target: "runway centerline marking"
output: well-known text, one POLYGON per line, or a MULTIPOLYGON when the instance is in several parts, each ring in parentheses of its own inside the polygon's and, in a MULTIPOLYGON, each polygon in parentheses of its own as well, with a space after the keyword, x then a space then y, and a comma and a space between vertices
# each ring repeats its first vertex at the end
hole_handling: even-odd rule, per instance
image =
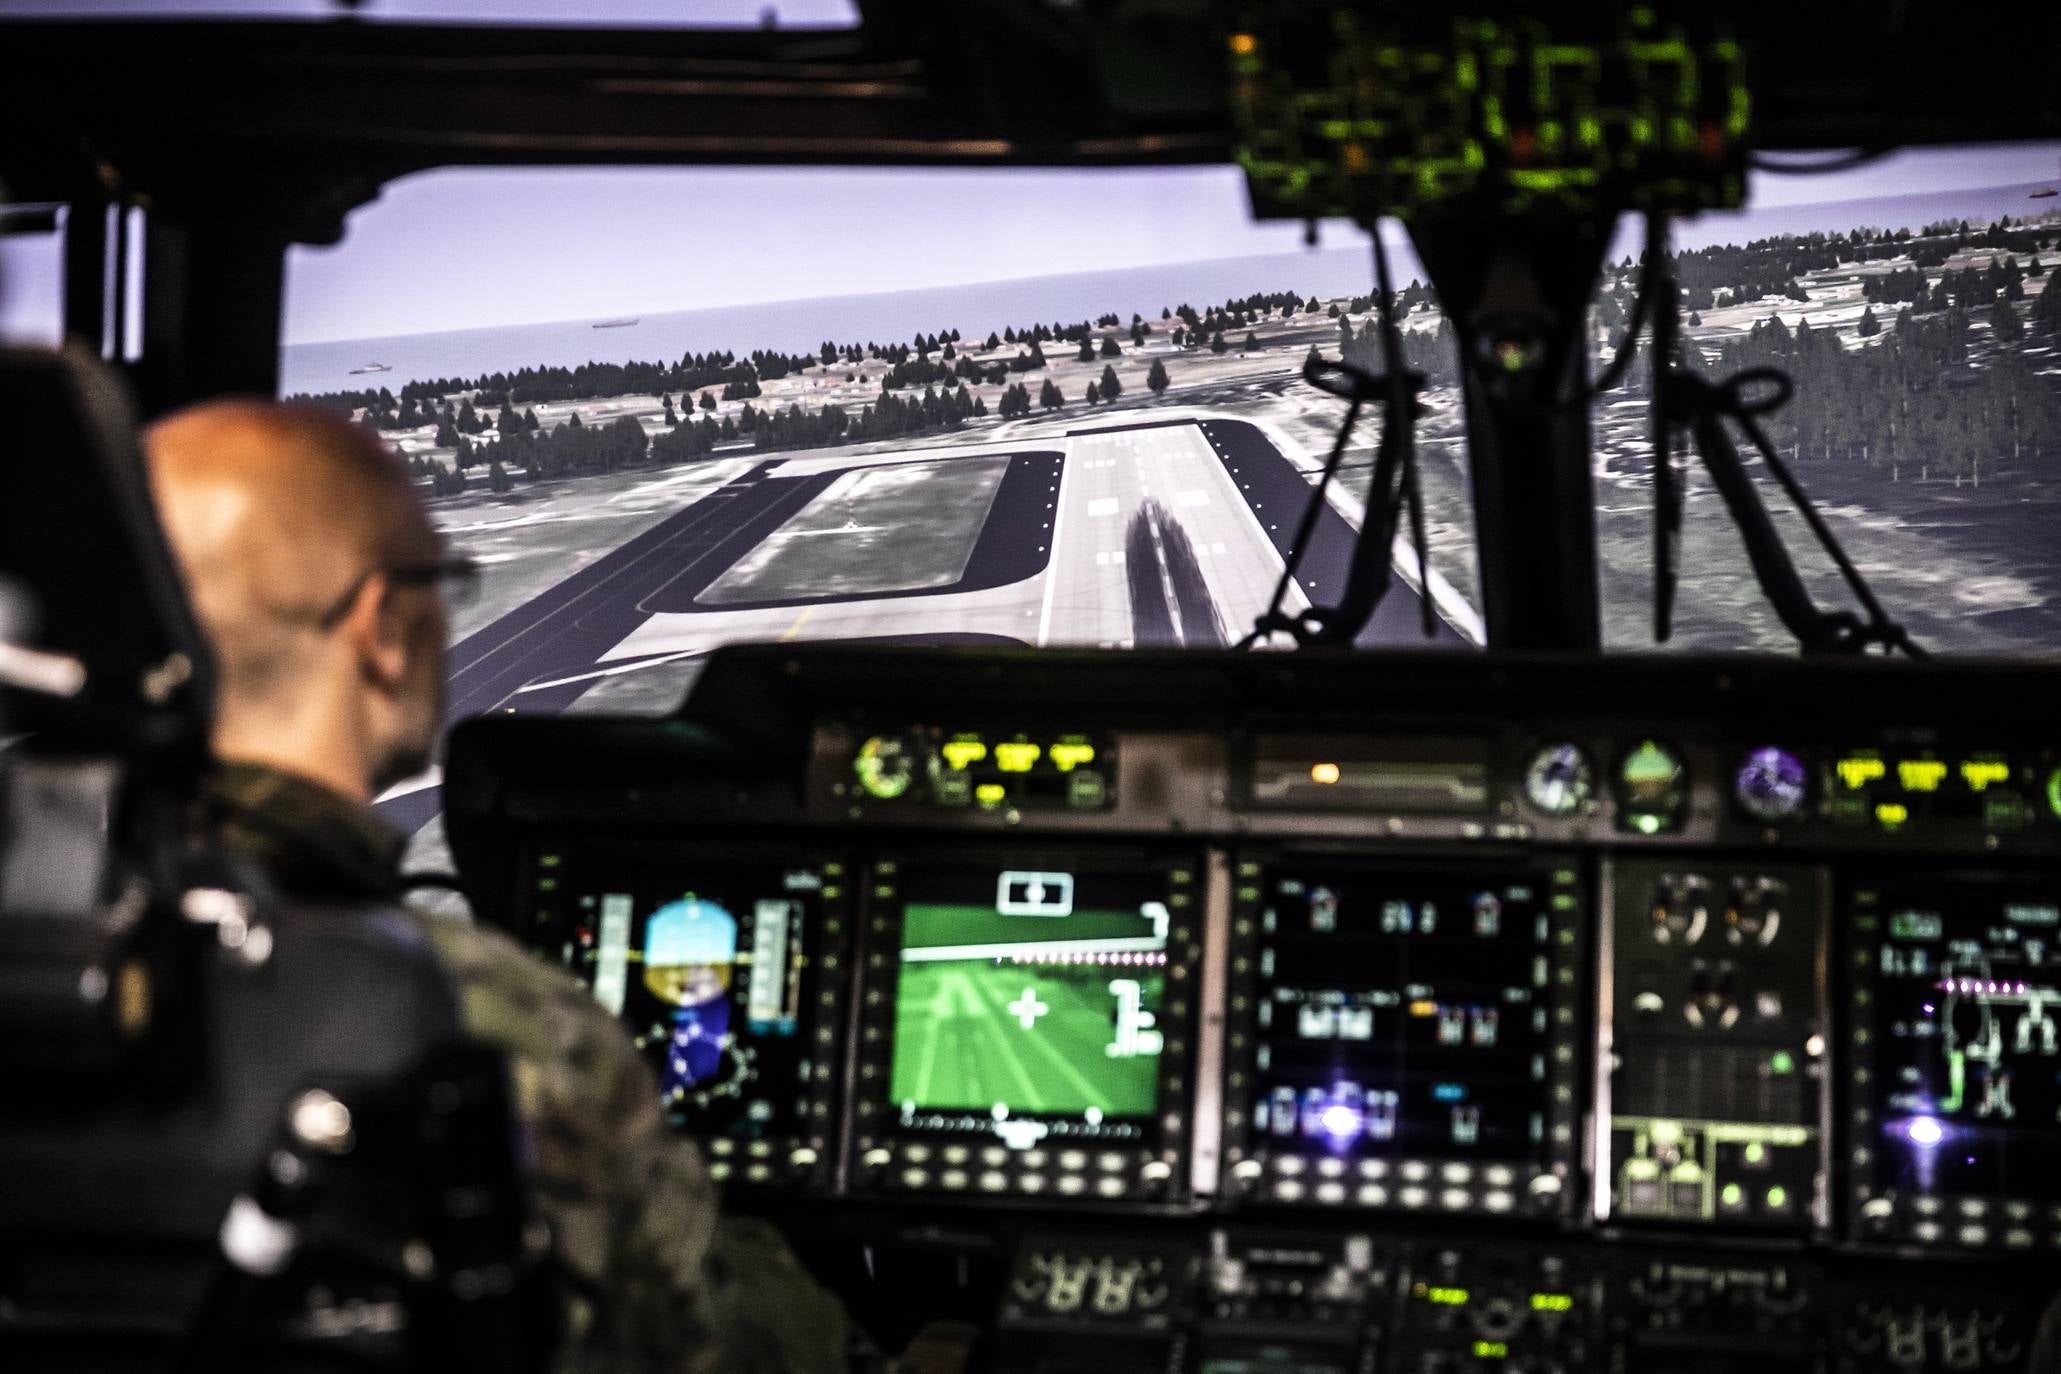
POLYGON ((800 613, 783 634, 778 639, 782 643, 791 641, 818 609, 817 605, 812 604, 803 608, 800 613))

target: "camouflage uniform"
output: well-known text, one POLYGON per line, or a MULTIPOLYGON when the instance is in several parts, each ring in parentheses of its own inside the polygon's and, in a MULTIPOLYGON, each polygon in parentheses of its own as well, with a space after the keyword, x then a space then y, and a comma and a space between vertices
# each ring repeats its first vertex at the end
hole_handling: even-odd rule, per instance
MULTIPOLYGON (((717 1193, 695 1148, 664 1125, 652 1076, 620 1027, 576 980, 532 957, 507 936, 464 920, 416 913, 453 975, 468 1031, 508 1054, 518 1104, 531 1133, 531 1175, 539 1207, 555 1228, 569 1298, 561 1370, 816 1374, 848 1368, 861 1347, 837 1300, 800 1266, 777 1233, 763 1223, 719 1216, 717 1193)), ((266 768, 231 763, 209 789, 211 819, 217 834, 263 869, 285 896, 310 901, 401 902, 396 866, 406 839, 373 812, 306 780, 266 768)))

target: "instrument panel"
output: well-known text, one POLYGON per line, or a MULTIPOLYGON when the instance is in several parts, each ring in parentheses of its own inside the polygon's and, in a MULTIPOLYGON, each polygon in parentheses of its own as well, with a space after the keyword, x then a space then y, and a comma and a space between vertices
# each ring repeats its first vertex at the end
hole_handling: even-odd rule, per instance
MULTIPOLYGON (((1513 711, 1491 668, 1472 702, 1463 686, 1344 711, 1345 686, 1275 680, 1230 704, 1195 687, 1192 657, 1151 684, 1173 708, 1098 704, 1093 682, 998 681, 966 655, 913 669, 941 697, 965 671, 997 700, 930 711, 908 667, 824 652, 746 655, 727 689, 718 673, 700 723, 831 656, 762 742, 702 764, 668 765, 655 745, 535 781, 541 726, 490 723, 500 863, 517 876, 497 917, 588 983, 650 1055, 670 1119, 699 1140, 734 1196, 930 1216, 1018 1235, 996 1309, 1027 1369, 1058 1367, 1120 1328, 1121 1366, 1175 1371, 2014 1368, 2030 1336, 2025 1284, 2061 1285, 2061 736, 2037 708, 1992 713, 1979 740, 1932 729, 1921 714, 1782 710, 1843 677, 1788 664, 1770 690, 1660 711, 1605 680, 1571 680, 1513 711), (1902 1288, 1945 1263, 1962 1286, 1902 1288)), ((452 772, 482 771, 461 731, 452 772)))

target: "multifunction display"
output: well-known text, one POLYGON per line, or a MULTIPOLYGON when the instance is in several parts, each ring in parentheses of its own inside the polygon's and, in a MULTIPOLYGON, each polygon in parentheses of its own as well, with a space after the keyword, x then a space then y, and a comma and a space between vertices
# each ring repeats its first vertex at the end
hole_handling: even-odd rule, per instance
POLYGON ((836 1069, 846 881, 841 864, 660 851, 618 860, 602 850, 542 852, 534 861, 536 913, 554 927, 558 957, 625 1026, 654 1071, 662 1107, 676 1126, 707 1139, 717 1176, 762 1181, 818 1165, 827 1151, 828 1102, 836 1069))
POLYGON ((862 1067, 862 1119, 883 1138, 877 1162, 900 1158, 900 1186, 997 1191, 1043 1190, 1121 1196, 1144 1170, 1147 1183, 1170 1182, 1174 1160, 1165 1154, 1185 1127, 1186 1041, 1197 895, 1194 870, 1184 862, 1119 861, 1025 853, 985 861, 877 862, 869 923, 867 1061, 862 1067))
POLYGON ((1944 1244, 2025 1246, 2056 1229, 2050 1208, 2061 1199, 2061 1181, 2052 1164, 2061 1145, 2061 884, 1933 878, 1864 889, 1855 896, 1857 974, 1856 1059, 1869 1061, 1855 1115, 1872 1167, 1863 1172, 1858 1211, 1867 1231, 1890 1229, 1904 1239, 1944 1244))
MULTIPOLYGON (((1250 1017, 1232 1033, 1230 1052, 1242 1105, 1234 1178, 1281 1201, 1353 1199, 1362 1203, 1511 1211, 1550 1168, 1554 1143, 1560 958, 1576 939, 1574 875, 1520 866, 1466 864, 1444 869, 1284 857, 1241 867, 1236 921, 1250 1017)), ((1557 1195, 1557 1177, 1534 1195, 1557 1195)))

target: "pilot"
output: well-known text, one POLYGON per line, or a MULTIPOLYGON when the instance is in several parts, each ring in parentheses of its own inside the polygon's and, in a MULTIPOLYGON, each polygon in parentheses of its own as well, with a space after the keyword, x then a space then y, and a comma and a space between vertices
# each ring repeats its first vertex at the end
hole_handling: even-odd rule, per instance
MULTIPOLYGON (((220 661, 214 747, 220 764, 207 800, 217 832, 292 897, 347 904, 401 906, 398 866, 404 841, 369 805, 383 789, 428 767, 441 724, 447 613, 438 584, 465 569, 448 556, 396 458, 369 432, 319 409, 254 402, 210 402, 166 418, 146 435, 152 488, 193 603, 220 661)), ((848 1368, 866 1349, 836 1299, 814 1281, 769 1226, 719 1217, 715 1190, 694 1148, 662 1124, 655 1081, 621 1029, 573 979, 533 958, 503 934, 458 919, 407 913, 424 926, 455 978, 468 1030, 508 1054, 517 1101, 529 1129, 535 1197, 554 1228, 569 1295, 562 1369, 824 1371, 848 1368)))

